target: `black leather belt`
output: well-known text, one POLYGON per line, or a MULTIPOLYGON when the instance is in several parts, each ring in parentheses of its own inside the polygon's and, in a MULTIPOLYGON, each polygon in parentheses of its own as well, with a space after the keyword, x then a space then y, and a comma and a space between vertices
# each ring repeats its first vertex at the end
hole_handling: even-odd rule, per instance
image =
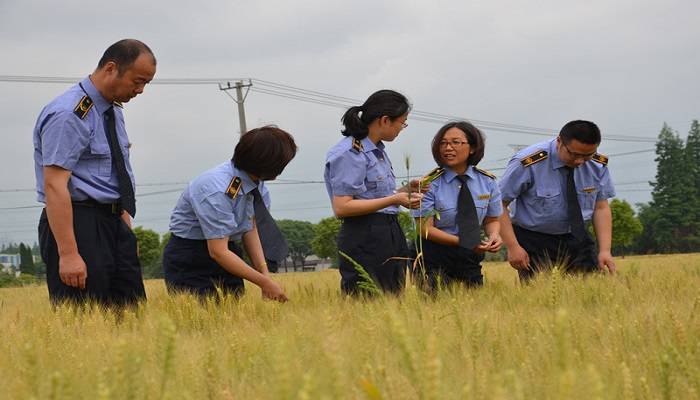
POLYGON ((94 208, 103 211, 116 215, 121 215, 122 211, 121 203, 100 203, 91 199, 80 201, 72 201, 73 206, 94 208))

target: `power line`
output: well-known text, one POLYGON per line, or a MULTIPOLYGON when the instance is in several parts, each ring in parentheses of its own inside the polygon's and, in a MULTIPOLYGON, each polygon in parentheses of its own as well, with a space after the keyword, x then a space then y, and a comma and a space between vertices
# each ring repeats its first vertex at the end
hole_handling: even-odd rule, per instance
MULTIPOLYGON (((285 98, 293 100, 306 102, 338 108, 346 108, 352 105, 363 103, 360 100, 297 87, 280 83, 257 79, 248 79, 262 88, 251 87, 251 91, 285 98)), ((550 137, 554 135, 555 129, 533 127, 502 122, 482 120, 418 110, 412 110, 412 119, 425 122, 436 123, 444 123, 451 120, 468 120, 483 129, 490 130, 550 137)), ((152 80, 151 84, 162 85, 211 85, 229 81, 241 80, 245 78, 160 78, 152 80)), ((43 83, 74 83, 83 78, 69 77, 35 76, 16 75, 0 75, 0 82, 43 83)), ((640 136, 606 134, 606 139, 613 141, 638 142, 655 142, 657 139, 640 136)))

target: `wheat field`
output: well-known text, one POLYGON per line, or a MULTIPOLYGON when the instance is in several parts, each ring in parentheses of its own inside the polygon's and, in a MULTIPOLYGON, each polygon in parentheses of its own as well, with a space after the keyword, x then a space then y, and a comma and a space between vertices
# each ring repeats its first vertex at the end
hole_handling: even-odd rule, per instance
POLYGON ((248 286, 244 298, 204 304, 189 296, 168 296, 161 281, 147 281, 148 304, 119 318, 95 309, 78 312, 65 308, 52 311, 44 285, 0 290, 0 398, 9 399, 437 399, 700 399, 700 254, 632 257, 617 260, 620 272, 616 277, 595 276, 581 279, 545 273, 529 286, 518 285, 516 272, 504 263, 485 264, 485 287, 473 291, 454 287, 430 298, 410 285, 402 296, 359 301, 340 296, 337 271, 278 275, 292 301, 280 304, 261 300, 259 288, 248 286))

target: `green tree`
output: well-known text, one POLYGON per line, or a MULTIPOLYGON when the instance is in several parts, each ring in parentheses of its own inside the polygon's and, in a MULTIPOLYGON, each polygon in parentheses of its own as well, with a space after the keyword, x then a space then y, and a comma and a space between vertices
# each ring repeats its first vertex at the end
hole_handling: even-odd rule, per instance
POLYGON ((341 221, 335 217, 329 217, 321 220, 313 226, 314 236, 311 242, 313 253, 322 258, 331 259, 334 266, 337 265, 338 256, 337 241, 337 236, 339 232, 341 224, 341 221))
POLYGON ((689 177, 689 184, 686 195, 688 204, 687 208, 690 221, 689 234, 687 238, 688 251, 700 251, 700 123, 693 119, 686 142, 685 153, 685 163, 689 177))
POLYGON ((20 262, 20 272, 23 274, 32 275, 32 276, 36 275, 36 268, 34 262, 32 253, 30 247, 26 246, 21 242, 19 246, 20 262))
POLYGON ((316 224, 314 226, 314 237, 312 240, 312 250, 319 258, 329 258, 334 259, 338 257, 337 242, 337 238, 341 225, 341 221, 335 217, 329 217, 321 220, 316 224))
POLYGON ((143 228, 141 225, 133 229, 136 236, 139 248, 139 260, 141 264, 144 278, 160 278, 163 276, 161 267, 162 249, 161 242, 159 234, 152 230, 143 228))
POLYGON ((304 266, 306 257, 313 254, 311 243, 314 236, 313 224, 307 221, 289 220, 285 220, 276 221, 278 226, 288 243, 292 264, 295 269, 298 263, 302 268, 304 266))
POLYGON ((649 232, 650 236, 646 238, 652 247, 648 250, 665 253, 684 251, 688 250, 688 240, 694 217, 688 213, 687 195, 688 189, 692 184, 686 163, 684 144, 681 138, 665 123, 659 135, 656 150, 656 156, 657 168, 656 181, 652 183, 653 188, 650 209, 644 209, 647 213, 642 220, 644 224, 644 230, 649 232))
POLYGON ((610 204, 612 216, 612 244, 613 250, 616 254, 620 254, 624 257, 626 249, 630 247, 642 232, 643 228, 641 223, 635 215, 634 211, 628 202, 624 200, 613 199, 610 204))

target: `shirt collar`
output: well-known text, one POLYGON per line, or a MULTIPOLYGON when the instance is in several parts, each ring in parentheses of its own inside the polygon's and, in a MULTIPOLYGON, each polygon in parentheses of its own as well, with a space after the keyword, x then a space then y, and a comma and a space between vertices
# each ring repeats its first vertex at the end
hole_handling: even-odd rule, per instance
MULTIPOLYGON (((446 181, 446 182, 450 183, 459 175, 451 169, 447 167, 443 167, 444 169, 443 175, 442 175, 446 181)), ((471 179, 472 179, 476 178, 475 171, 472 165, 468 165, 467 169, 464 175, 471 179)))
POLYGON ((245 171, 239 169, 231 162, 230 164, 233 175, 239 177, 241 180, 242 185, 241 189, 245 195, 250 192, 254 189, 258 187, 258 186, 250 177, 245 171))
POLYGON ((97 111, 101 114, 105 113, 111 106, 112 108, 112 103, 107 102, 102 95, 101 95, 92 82, 89 76, 81 80, 81 85, 83 89, 93 102, 95 107, 97 111))
POLYGON ((549 158, 551 161, 551 166, 553 170, 565 167, 565 165, 560 158, 557 148, 556 142, 557 138, 550 140, 549 149, 549 158))
POLYGON ((365 138, 361 140, 362 146, 363 146, 363 150, 365 153, 370 152, 376 149, 383 150, 385 146, 382 141, 379 141, 375 146, 375 143, 370 140, 369 137, 365 137, 365 138))

